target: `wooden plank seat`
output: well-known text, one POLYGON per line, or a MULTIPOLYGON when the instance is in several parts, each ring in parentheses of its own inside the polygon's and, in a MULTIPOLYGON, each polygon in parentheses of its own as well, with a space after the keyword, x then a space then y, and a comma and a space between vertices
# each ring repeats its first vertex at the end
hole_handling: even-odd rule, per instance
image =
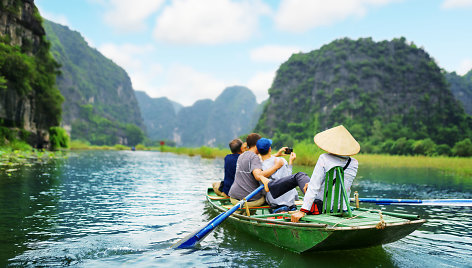
MULTIPOLYGON (((249 209, 268 209, 271 207, 268 205, 263 205, 265 206, 249 207, 249 209)), ((300 206, 303 204, 303 200, 297 200, 296 202, 295 200, 295 205, 300 206)), ((235 205, 230 204, 232 205, 223 205, 221 206, 229 210, 230 209, 235 205)), ((243 208, 238 208, 241 209, 246 209, 244 205, 243 208)))

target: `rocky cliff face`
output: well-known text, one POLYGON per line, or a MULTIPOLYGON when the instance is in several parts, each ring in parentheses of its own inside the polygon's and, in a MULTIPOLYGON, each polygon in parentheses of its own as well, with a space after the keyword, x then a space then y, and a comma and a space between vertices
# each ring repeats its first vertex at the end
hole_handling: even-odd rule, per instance
POLYGON ((470 115, 472 115, 472 70, 463 76, 457 75, 455 72, 446 74, 446 78, 450 84, 451 90, 457 100, 461 102, 466 112, 470 115))
POLYGON ((45 32, 41 24, 41 18, 32 0, 0 0, 0 7, 0 118, 1 126, 19 130, 25 130, 28 134, 24 136, 33 145, 37 147, 47 147, 49 127, 59 125, 61 112, 60 107, 63 98, 54 86, 55 78, 56 64, 49 55, 49 45, 45 39, 45 32))
POLYGON ((311 139, 316 132, 342 123, 361 141, 381 142, 390 139, 395 140, 402 138, 417 140, 430 138, 436 143, 451 146, 457 141, 464 139, 466 134, 470 129, 470 119, 454 98, 442 72, 433 59, 423 50, 401 38, 390 41, 375 42, 370 38, 351 40, 347 38, 335 41, 312 52, 295 54, 279 68, 273 84, 269 91, 270 99, 255 130, 271 136, 293 138, 297 140, 311 139))
POLYGON ((65 99, 63 106, 63 118, 62 125, 70 132, 73 139, 85 139, 94 144, 101 144, 118 143, 127 144, 129 139, 126 125, 134 125, 144 130, 144 125, 129 75, 122 68, 93 48, 89 47, 80 33, 71 30, 67 27, 45 20, 44 25, 48 38, 51 43, 51 52, 54 57, 61 65, 61 72, 57 77, 57 85, 65 99), (116 130, 110 132, 106 129, 94 131, 105 124, 116 130), (105 138, 103 132, 107 133, 105 138))

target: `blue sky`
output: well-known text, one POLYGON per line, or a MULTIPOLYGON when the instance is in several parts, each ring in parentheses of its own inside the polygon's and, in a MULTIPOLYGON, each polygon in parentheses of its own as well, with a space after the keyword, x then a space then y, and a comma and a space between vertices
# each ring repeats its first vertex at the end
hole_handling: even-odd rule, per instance
POLYGON ((255 93, 259 103, 267 98, 276 70, 292 53, 312 51, 339 38, 348 38, 372 37, 375 41, 388 40, 403 36, 409 41, 426 50, 444 70, 464 74, 472 68, 472 0, 273 0, 93 0, 35 0, 43 17, 71 28, 81 33, 91 46, 97 49, 125 69, 130 76, 134 89, 144 91, 153 97, 165 96, 186 106, 193 104, 197 100, 205 98, 215 99, 227 86, 240 85, 249 87, 255 93))

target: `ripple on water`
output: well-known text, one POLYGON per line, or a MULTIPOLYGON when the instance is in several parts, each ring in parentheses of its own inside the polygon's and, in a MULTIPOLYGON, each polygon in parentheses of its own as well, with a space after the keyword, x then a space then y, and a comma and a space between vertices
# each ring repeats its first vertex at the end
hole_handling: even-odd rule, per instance
MULTIPOLYGON (((383 206, 386 210, 420 215, 428 220, 419 230, 399 241, 385 246, 342 253, 345 258, 339 258, 339 252, 312 253, 299 255, 263 242, 224 223, 213 232, 197 248, 185 250, 168 249, 174 243, 205 224, 215 214, 210 212, 204 200, 203 194, 211 182, 221 180, 223 173, 223 160, 212 160, 154 152, 81 152, 68 159, 58 170, 50 169, 38 170, 39 177, 30 178, 32 181, 43 180, 41 174, 48 173, 48 180, 33 186, 31 180, 20 184, 16 190, 1 188, 0 201, 15 208, 15 212, 28 211, 9 219, 22 224, 10 224, 0 221, 7 233, 8 254, 9 264, 17 266, 63 266, 72 265, 88 267, 120 266, 195 267, 274 267, 351 266, 356 267, 373 266, 398 266, 402 267, 419 266, 471 266, 471 261, 467 258, 472 249, 472 222, 470 208, 412 207, 402 206, 397 207, 383 206), (19 192, 15 197, 7 194, 15 191, 19 192)), ((361 197, 442 198, 442 194, 449 197, 470 198, 472 194, 458 190, 445 190, 443 186, 422 183, 418 185, 391 180, 383 181, 370 171, 355 182, 354 188, 361 193, 361 197)))

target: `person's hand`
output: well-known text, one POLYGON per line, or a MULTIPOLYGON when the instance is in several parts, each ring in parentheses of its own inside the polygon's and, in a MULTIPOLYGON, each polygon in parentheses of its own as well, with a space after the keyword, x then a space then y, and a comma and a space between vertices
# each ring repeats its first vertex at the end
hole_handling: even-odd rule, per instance
POLYGON ((289 165, 292 165, 293 163, 294 160, 295 162, 296 156, 295 152, 292 152, 290 155, 289 161, 289 165))
POLYGON ((282 147, 274 156, 278 157, 286 155, 285 154, 285 149, 289 147, 282 147))
POLYGON ((262 183, 263 183, 265 191, 268 192, 269 192, 269 189, 268 184, 270 181, 269 179, 263 176, 260 177, 262 183))
POLYGON ((301 211, 299 211, 295 212, 295 213, 291 215, 291 222, 299 222, 300 219, 306 215, 306 213, 301 211))
POLYGON ((308 183, 306 183, 303 189, 304 193, 305 195, 308 187, 308 183))

